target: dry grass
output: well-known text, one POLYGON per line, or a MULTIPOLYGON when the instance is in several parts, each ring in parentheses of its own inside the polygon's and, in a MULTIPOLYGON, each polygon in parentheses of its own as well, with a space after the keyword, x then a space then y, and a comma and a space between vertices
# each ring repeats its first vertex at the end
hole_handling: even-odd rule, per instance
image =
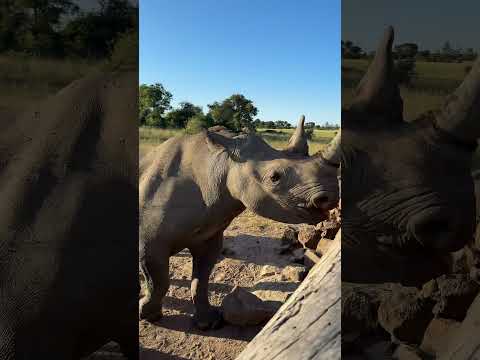
MULTIPOLYGON (((169 138, 175 136, 180 136, 184 134, 184 131, 180 129, 164 129, 141 127, 139 130, 139 150, 140 158, 155 146, 160 144, 169 138)), ((288 140, 295 129, 259 129, 258 132, 271 146, 277 149, 282 149, 286 147, 288 140)), ((334 136, 336 132, 335 130, 319 130, 315 129, 312 138, 309 142, 310 153, 312 154, 324 148, 334 136)))
MULTIPOLYGON (((445 99, 446 95, 434 94, 422 91, 413 91, 407 88, 401 87, 401 94, 404 104, 404 117, 408 122, 417 119, 422 114, 428 111, 438 109, 445 99)), ((342 107, 348 107, 353 99, 354 89, 352 88, 342 89, 342 107)))
MULTIPOLYGON (((427 111, 438 109, 443 102, 446 96, 454 90, 461 82, 466 74, 466 68, 472 65, 472 62, 454 63, 437 63, 416 61, 416 68, 417 77, 412 82, 412 87, 401 87, 401 94, 404 101, 404 116, 406 120, 414 120, 427 111)), ((343 84, 342 95, 342 106, 348 106, 351 102, 353 98, 353 89, 366 71, 369 64, 369 60, 362 59, 358 60, 350 59, 344 59, 342 62, 342 80, 343 84)))
POLYGON ((98 64, 90 62, 82 61, 48 59, 36 58, 19 54, 13 54, 11 55, 0 55, 0 112, 15 112, 22 109, 27 105, 33 101, 39 100, 47 96, 56 92, 67 85, 74 80, 79 78, 85 75, 94 69, 98 64))

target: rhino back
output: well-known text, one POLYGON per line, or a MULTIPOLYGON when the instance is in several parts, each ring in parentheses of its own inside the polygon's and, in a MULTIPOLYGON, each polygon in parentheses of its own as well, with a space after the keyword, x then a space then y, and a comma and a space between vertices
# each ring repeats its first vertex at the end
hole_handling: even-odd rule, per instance
POLYGON ((190 246, 192 234, 196 233, 196 239, 200 241, 225 228, 231 220, 243 210, 243 206, 233 199, 229 193, 226 184, 226 179, 228 171, 228 155, 224 152, 216 152, 208 147, 205 133, 200 133, 195 135, 172 138, 162 144, 147 155, 142 165, 139 196, 141 223, 141 238, 143 242, 160 241, 163 247, 172 252, 190 246))

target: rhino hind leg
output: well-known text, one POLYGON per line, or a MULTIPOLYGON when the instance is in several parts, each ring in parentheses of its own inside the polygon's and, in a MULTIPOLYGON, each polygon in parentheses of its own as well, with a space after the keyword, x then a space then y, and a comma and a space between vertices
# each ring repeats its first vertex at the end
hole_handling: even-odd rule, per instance
POLYGON ((146 285, 146 291, 145 296, 141 299, 139 307, 139 318, 152 322, 158 320, 162 315, 162 301, 169 288, 169 258, 157 258, 148 256, 140 260, 140 269, 144 277, 146 285))
POLYGON ((191 294, 195 309, 194 322, 196 327, 202 330, 219 328, 222 324, 222 318, 221 314, 218 310, 211 306, 208 300, 208 283, 210 274, 222 250, 223 238, 223 230, 204 243, 194 248, 189 248, 193 258, 193 264, 191 288, 191 294))

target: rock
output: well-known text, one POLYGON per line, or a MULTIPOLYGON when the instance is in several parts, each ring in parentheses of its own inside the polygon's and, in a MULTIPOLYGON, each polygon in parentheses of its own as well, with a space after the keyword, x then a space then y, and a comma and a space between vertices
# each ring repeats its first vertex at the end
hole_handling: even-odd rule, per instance
POLYGON ((421 360, 425 358, 421 352, 421 351, 416 348, 412 346, 402 344, 398 346, 393 355, 393 359, 404 360, 421 360))
POLYGON ((340 227, 340 223, 332 220, 325 220, 316 225, 316 230, 321 232, 320 233, 320 238, 334 239, 336 234, 338 231, 340 227))
POLYGON ((381 326, 395 338, 400 341, 412 344, 419 344, 423 337, 424 332, 433 317, 432 310, 434 303, 429 299, 424 298, 415 290, 411 288, 399 288, 384 299, 380 305, 378 311, 378 319, 381 326))
POLYGON ((320 257, 313 251, 309 249, 307 249, 304 253, 304 257, 303 262, 307 269, 309 269, 313 267, 314 265, 320 261, 320 257))
POLYGON ((427 328, 424 335, 420 348, 423 351, 431 355, 436 356, 445 350, 449 340, 449 336, 460 326, 459 322, 453 320, 440 318, 434 318, 430 323, 427 328))
POLYGON ((305 266, 301 265, 287 265, 282 271, 281 275, 281 279, 284 281, 288 281, 299 282, 303 280, 306 276, 308 272, 305 266))
POLYGON ((220 272, 216 274, 215 274, 214 278, 214 282, 221 282, 225 280, 226 274, 224 272, 220 272))
POLYGON ((268 277, 280 273, 281 271, 278 267, 271 265, 264 265, 261 270, 260 273, 260 277, 268 277))
POLYGON ((367 333, 377 328, 378 326, 378 318, 377 314, 379 303, 374 301, 370 295, 360 290, 356 291, 354 290, 346 292, 342 286, 342 308, 341 315, 342 333, 367 333))
POLYGON ((326 252, 331 245, 333 241, 333 240, 326 238, 322 238, 318 243, 315 252, 320 256, 326 253, 326 252))
POLYGON ((437 317, 452 319, 459 321, 463 320, 469 307, 480 290, 479 284, 470 279, 468 275, 460 274, 456 274, 454 275, 444 275, 438 278, 437 281, 440 299, 434 307, 433 312, 437 317))
POLYGON ((299 231, 295 228, 294 228, 290 226, 284 231, 281 241, 282 246, 291 246, 297 243, 298 239, 298 235, 299 231))
POLYGON ((383 341, 372 344, 364 349, 364 353, 369 360, 378 360, 391 359, 393 350, 393 344, 389 341, 383 341))
POLYGON ((423 298, 428 299, 432 299, 436 298, 439 290, 438 285, 435 279, 433 279, 428 282, 424 284, 420 293, 423 298))
POLYGON ((221 250, 222 255, 229 257, 227 256, 231 256, 235 255, 235 251, 229 248, 225 247, 221 250))
POLYGON ((451 268, 450 273, 456 273, 454 274, 464 273, 468 273, 467 253, 466 252, 467 247, 463 248, 450 254, 451 268))
POLYGON ((314 226, 303 227, 299 232, 298 237, 298 241, 306 248, 307 248, 315 250, 319 241, 320 241, 321 237, 321 231, 316 229, 314 226))
POLYGON ((288 298, 293 292, 294 291, 287 291, 289 292, 284 291, 274 290, 256 290, 252 292, 252 293, 266 303, 268 302, 269 303, 265 305, 273 306, 277 310, 288 298))
POLYGON ((480 268, 478 268, 472 267, 469 274, 471 279, 477 283, 480 284, 480 268))
POLYGON ((305 250, 303 248, 300 248, 296 249, 292 252, 291 261, 295 263, 303 264, 305 250))
POLYGON ((231 293, 224 298, 222 302, 222 311, 224 320, 231 324, 242 326, 261 324, 271 318, 274 314, 271 308, 255 295, 237 286, 235 286, 231 293))

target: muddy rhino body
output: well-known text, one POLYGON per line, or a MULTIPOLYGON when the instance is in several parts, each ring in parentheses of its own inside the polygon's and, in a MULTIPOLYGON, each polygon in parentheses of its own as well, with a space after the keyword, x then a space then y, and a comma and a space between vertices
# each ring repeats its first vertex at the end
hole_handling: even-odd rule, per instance
POLYGON ((137 139, 136 108, 137 77, 135 73, 127 74, 100 74, 76 81, 56 95, 16 119, 0 137, 0 359, 77 359, 94 351, 110 340, 119 342, 132 360, 138 357, 137 311, 138 299, 138 268, 136 256, 138 245, 137 139))
POLYGON ((140 317, 153 320, 161 315, 161 301, 169 286, 169 256, 185 248, 189 249, 193 257, 192 296, 196 311, 195 320, 200 329, 219 325, 220 316, 208 303, 208 278, 222 248, 223 232, 233 219, 247 208, 262 216, 279 221, 294 223, 316 223, 326 217, 326 211, 334 206, 338 200, 337 169, 327 164, 319 157, 309 157, 305 155, 306 142, 302 118, 286 152, 275 150, 254 134, 247 134, 234 137, 223 131, 205 131, 196 135, 173 138, 165 142, 145 157, 140 164, 139 198, 140 206, 140 267, 146 279, 147 293, 140 303, 140 317))

